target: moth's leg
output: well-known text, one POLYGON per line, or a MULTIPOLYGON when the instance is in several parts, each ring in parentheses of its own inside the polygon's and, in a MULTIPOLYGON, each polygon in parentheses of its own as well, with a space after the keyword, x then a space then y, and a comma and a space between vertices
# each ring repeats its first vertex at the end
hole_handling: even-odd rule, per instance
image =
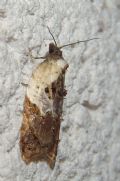
POLYGON ((44 59, 46 57, 41 57, 33 56, 32 53, 32 49, 30 47, 29 50, 28 54, 32 60, 35 59, 44 59))
POLYGON ((32 54, 32 50, 37 49, 35 48, 41 47, 41 44, 30 48, 28 48, 28 51, 26 55, 29 56, 30 56, 31 60, 36 59, 45 59, 45 57, 41 57, 33 56, 32 54))
POLYGON ((27 83, 21 82, 21 84, 22 86, 27 87, 29 85, 27 83))

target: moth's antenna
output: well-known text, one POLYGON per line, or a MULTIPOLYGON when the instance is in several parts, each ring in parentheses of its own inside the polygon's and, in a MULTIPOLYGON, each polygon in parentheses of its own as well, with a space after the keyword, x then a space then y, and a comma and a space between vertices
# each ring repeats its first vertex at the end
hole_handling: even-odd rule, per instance
POLYGON ((55 39, 52 33, 51 32, 49 27, 47 25, 48 30, 52 37, 56 46, 57 46, 56 40, 55 39))
POLYGON ((72 43, 64 45, 63 45, 60 47, 58 48, 60 49, 64 47, 74 45, 82 42, 86 42, 97 39, 101 39, 99 38, 91 38, 93 39, 82 40, 84 41, 79 41, 72 43))

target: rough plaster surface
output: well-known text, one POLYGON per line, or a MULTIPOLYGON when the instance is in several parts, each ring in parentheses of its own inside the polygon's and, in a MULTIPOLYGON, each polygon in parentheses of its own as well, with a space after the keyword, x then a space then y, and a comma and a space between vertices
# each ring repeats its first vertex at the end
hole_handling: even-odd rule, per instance
POLYGON ((120 181, 120 91, 120 1, 114 0, 37 0, 0 0, 0 181, 120 181), (73 47, 64 48, 63 53, 65 58, 69 64, 69 68, 66 77, 66 85, 68 93, 64 102, 64 109, 63 116, 64 120, 61 125, 60 140, 56 164, 53 171, 50 170, 46 163, 33 164, 26 166, 20 157, 19 144, 19 130, 22 119, 23 102, 26 88, 20 82, 27 83, 34 67, 42 60, 32 62, 27 55, 28 49, 34 46, 41 45, 33 51, 33 55, 43 55, 48 49, 48 45, 51 40, 51 37, 46 27, 48 25, 60 45, 78 40, 82 40, 93 37, 99 37, 102 39, 80 44, 73 47), (87 104, 83 103, 88 100, 87 104))

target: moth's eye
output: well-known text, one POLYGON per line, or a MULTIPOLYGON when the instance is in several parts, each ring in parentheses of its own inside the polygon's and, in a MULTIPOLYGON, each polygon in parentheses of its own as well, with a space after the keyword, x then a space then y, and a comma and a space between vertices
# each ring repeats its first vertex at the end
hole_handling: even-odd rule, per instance
POLYGON ((60 50, 56 50, 55 53, 56 54, 60 56, 62 56, 62 52, 60 50))
POLYGON ((50 43, 49 46, 49 53, 53 53, 55 49, 55 45, 52 43, 50 43))
POLYGON ((49 93, 49 90, 47 86, 45 89, 45 93, 49 93))

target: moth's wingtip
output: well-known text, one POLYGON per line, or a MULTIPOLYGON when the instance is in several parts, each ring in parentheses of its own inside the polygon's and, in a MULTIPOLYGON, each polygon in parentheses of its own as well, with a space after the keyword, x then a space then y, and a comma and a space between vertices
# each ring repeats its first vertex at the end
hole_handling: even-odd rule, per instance
POLYGON ((50 168, 53 170, 55 166, 55 161, 51 162, 53 163, 48 163, 50 168))
POLYGON ((52 170, 54 169, 56 160, 47 159, 47 163, 52 170))

